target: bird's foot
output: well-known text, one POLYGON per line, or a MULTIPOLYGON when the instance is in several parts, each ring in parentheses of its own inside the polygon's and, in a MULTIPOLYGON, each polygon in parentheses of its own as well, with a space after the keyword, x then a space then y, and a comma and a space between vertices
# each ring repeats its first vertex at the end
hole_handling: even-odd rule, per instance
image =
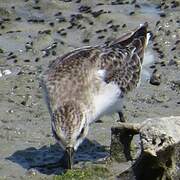
POLYGON ((123 113, 122 112, 118 112, 119 118, 120 119, 116 121, 118 122, 126 122, 126 119, 123 113))

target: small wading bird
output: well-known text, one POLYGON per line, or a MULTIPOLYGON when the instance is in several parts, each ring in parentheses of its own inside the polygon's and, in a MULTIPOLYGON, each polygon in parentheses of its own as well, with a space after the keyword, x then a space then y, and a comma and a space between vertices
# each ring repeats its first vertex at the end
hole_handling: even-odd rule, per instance
POLYGON ((48 70, 45 73, 42 82, 42 86, 44 90, 45 97, 51 118, 52 131, 55 138, 65 151, 65 168, 72 168, 74 151, 76 151, 78 147, 87 135, 90 124, 97 120, 102 116, 107 114, 111 114, 115 112, 119 113, 120 119, 123 122, 123 117, 121 111, 123 97, 130 91, 135 88, 140 80, 140 76, 144 54, 144 50, 147 45, 149 39, 149 35, 147 32, 147 22, 135 30, 126 34, 118 39, 117 39, 111 43, 93 47, 83 47, 70 52, 58 58, 50 65, 48 70))

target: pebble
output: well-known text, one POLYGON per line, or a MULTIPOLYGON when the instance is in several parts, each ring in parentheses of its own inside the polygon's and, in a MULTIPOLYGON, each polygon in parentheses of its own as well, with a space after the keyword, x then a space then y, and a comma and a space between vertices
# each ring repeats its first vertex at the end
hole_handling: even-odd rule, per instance
POLYGON ((167 66, 166 65, 165 61, 161 61, 160 63, 161 67, 167 66))
POLYGON ((40 10, 42 8, 39 6, 34 6, 33 9, 40 10))
POLYGON ((90 13, 91 11, 91 7, 87 6, 80 6, 79 11, 80 12, 86 13, 90 13))
POLYGON ((102 36, 98 36, 98 39, 102 39, 106 37, 104 36, 103 34, 102 36))
POLYGON ((157 21, 156 24, 157 27, 160 23, 160 21, 157 21))
POLYGON ((58 16, 62 15, 62 12, 56 12, 58 13, 54 14, 54 16, 58 16))
POLYGON ((127 27, 127 25, 125 24, 123 24, 122 27, 123 28, 127 27))
POLYGON ((171 8, 175 8, 179 6, 180 4, 180 2, 176 1, 172 1, 171 4, 172 4, 171 8))
POLYGON ((50 22, 49 25, 52 27, 55 25, 54 22, 50 22))
POLYGON ((20 17, 15 18, 16 21, 19 21, 23 18, 20 17))
POLYGON ((62 32, 61 35, 62 36, 66 36, 68 34, 66 32, 62 32))
POLYGON ((1 29, 5 29, 5 26, 3 25, 1 25, 1 29))
POLYGON ((11 55, 7 57, 7 60, 17 58, 17 56, 15 55, 11 55))
POLYGON ((100 6, 104 5, 104 3, 97 3, 96 6, 100 6))
POLYGON ((176 45, 180 43, 180 39, 176 41, 175 44, 176 45))
POLYGON ((13 63, 17 63, 18 61, 16 58, 13 62, 13 63))
POLYGON ((150 79, 150 84, 155 85, 157 86, 161 84, 161 76, 157 71, 157 69, 155 69, 152 74, 152 75, 150 79))
POLYGON ((103 31, 101 30, 97 30, 96 33, 101 33, 103 31))
POLYGON ((99 119, 100 120, 96 120, 95 123, 103 123, 103 121, 99 119))
POLYGON ((153 69, 157 67, 155 65, 151 65, 150 68, 153 69))
POLYGON ((110 3, 112 4, 110 5, 121 5, 125 4, 121 1, 115 1, 110 3))
POLYGON ((176 80, 171 81, 171 89, 176 91, 179 92, 180 90, 180 79, 176 79, 176 80))
POLYGON ((120 26, 121 25, 112 25, 108 28, 110 28, 115 32, 117 32, 120 26))
POLYGON ((7 69, 8 70, 4 70, 3 73, 5 75, 10 75, 12 72, 11 71, 7 69))
POLYGON ((31 61, 29 60, 31 59, 25 59, 24 62, 26 62, 26 63, 31 61))
POLYGON ((178 79, 173 81, 172 81, 174 85, 175 85, 179 87, 180 87, 180 79, 178 79))
POLYGON ((95 23, 92 21, 88 23, 90 24, 88 25, 93 25, 95 23))
POLYGON ((81 42, 86 43, 87 43, 91 40, 88 39, 85 39, 81 42))
POLYGON ((37 174, 37 170, 33 169, 30 169, 25 173, 29 176, 35 176, 37 174))
POLYGON ((25 45, 26 51, 30 50, 31 48, 32 50, 33 42, 27 42, 25 45))
POLYGON ((41 57, 46 57, 50 55, 50 54, 49 50, 43 50, 42 53, 43 51, 43 56, 41 57))
POLYGON ((107 24, 112 24, 113 22, 113 20, 111 20, 106 23, 107 24))
POLYGON ((136 0, 134 0, 130 3, 132 4, 136 3, 136 0))
POLYGON ((66 22, 67 22, 66 18, 64 17, 59 17, 58 20, 59 23, 66 22))
POLYGON ((57 52, 56 54, 56 51, 53 50, 52 53, 53 56, 56 56, 57 52))
POLYGON ((162 12, 162 13, 159 14, 161 18, 162 16, 163 18, 166 17, 166 14, 162 12))
POLYGON ((141 8, 141 6, 139 4, 135 4, 134 7, 137 8, 141 8))
POLYGON ((136 13, 133 11, 128 14, 130 15, 134 15, 136 13))
POLYGON ((104 10, 100 9, 102 10, 96 11, 91 13, 93 16, 95 18, 99 16, 104 13, 104 10))
POLYGON ((170 50, 172 51, 176 50, 176 47, 174 47, 170 50))
POLYGON ((0 48, 0 53, 4 53, 4 50, 0 48))
POLYGON ((51 34, 51 30, 49 29, 41 31, 38 31, 39 34, 51 34))
POLYGON ((29 22, 36 23, 44 23, 46 21, 44 19, 34 18, 26 20, 29 22))
POLYGON ((174 65, 178 65, 178 63, 173 59, 171 59, 168 63, 169 66, 174 65))
POLYGON ((9 22, 10 20, 10 18, 3 18, 2 20, 5 22, 9 22))

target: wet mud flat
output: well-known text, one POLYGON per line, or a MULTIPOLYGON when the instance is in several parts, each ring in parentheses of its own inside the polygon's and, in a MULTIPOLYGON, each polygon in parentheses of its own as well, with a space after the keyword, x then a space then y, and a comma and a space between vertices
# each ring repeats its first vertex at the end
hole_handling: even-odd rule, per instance
MULTIPOLYGON (((44 0, 14 0, 9 2, 6 0, 0 0, 0 179, 53 179, 55 175, 62 173, 63 169, 59 167, 50 167, 42 165, 59 162, 63 152, 55 142, 52 136, 50 124, 50 118, 42 96, 39 80, 40 75, 55 58, 75 48, 90 45, 95 45, 110 41, 127 31, 136 28, 140 23, 149 22, 149 29, 153 36, 152 37, 148 48, 140 87, 128 95, 124 108, 125 116, 129 122, 141 122, 148 118, 168 116, 180 116, 180 20, 179 15, 180 9, 178 1, 160 1, 156 0, 120 1, 116 0, 108 1, 104 0, 98 1, 65 1, 56 0, 52 1, 44 0)), ((77 153, 75 159, 75 167, 83 167, 95 165, 99 165, 109 169, 109 174, 106 179, 115 179, 125 169, 129 167, 129 163, 119 164, 115 162, 108 164, 102 164, 102 160, 109 155, 109 151, 111 126, 116 125, 118 117, 115 115, 111 117, 106 117, 91 126, 87 140, 82 144, 77 153)))

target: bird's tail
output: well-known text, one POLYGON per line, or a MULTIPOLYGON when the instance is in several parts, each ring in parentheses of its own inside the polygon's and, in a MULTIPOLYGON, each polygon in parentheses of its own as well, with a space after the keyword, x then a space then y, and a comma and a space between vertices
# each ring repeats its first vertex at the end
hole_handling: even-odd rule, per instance
POLYGON ((111 45, 116 45, 118 44, 123 46, 124 47, 128 47, 134 49, 134 50, 138 55, 140 57, 141 63, 142 63, 144 55, 144 51, 146 47, 151 36, 150 37, 150 33, 147 32, 148 23, 146 21, 146 23, 139 25, 141 26, 132 31, 128 33, 127 33, 114 41, 111 45))

